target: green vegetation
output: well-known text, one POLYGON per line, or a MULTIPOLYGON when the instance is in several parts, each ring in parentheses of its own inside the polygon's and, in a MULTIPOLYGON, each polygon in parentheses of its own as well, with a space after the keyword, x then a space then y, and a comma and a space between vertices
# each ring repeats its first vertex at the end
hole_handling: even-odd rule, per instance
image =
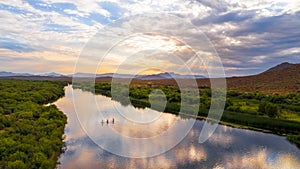
MULTIPOLYGON (((300 93, 295 94, 279 95, 267 95, 259 93, 249 93, 233 91, 227 91, 227 98, 225 106, 225 110, 221 119, 221 123, 228 125, 242 127, 274 133, 281 135, 294 135, 288 137, 289 140, 299 146, 299 136, 294 136, 300 134, 300 93)), ((128 92, 128 87, 123 84, 118 84, 114 87, 114 91, 116 91, 112 97, 111 91, 111 83, 96 83, 94 87, 88 83, 81 83, 79 84, 73 84, 73 86, 107 96, 122 103, 124 105, 132 104, 133 106, 143 108, 151 106, 149 99, 149 94, 155 89, 159 89, 164 92, 167 100, 165 112, 176 114, 180 111, 181 103, 181 92, 179 88, 175 86, 169 86, 159 85, 155 86, 147 85, 134 87, 130 87, 128 92)), ((211 93, 210 89, 199 89, 199 98, 187 98, 190 107, 197 105, 196 103, 200 100, 199 112, 197 118, 202 118, 202 119, 208 115, 208 111, 211 103, 211 93)), ((183 118, 191 118, 190 112, 186 111, 182 117, 183 118)))
POLYGON ((290 142, 295 143, 299 148, 300 146, 300 135, 288 135, 287 138, 290 142))
POLYGON ((258 113, 259 111, 260 113, 268 115, 270 118, 274 118, 279 116, 279 109, 277 105, 270 103, 267 102, 263 102, 260 104, 259 105, 258 113))
POLYGON ((7 169, 36 169, 40 168, 44 169, 51 168, 55 168, 58 157, 62 151, 63 144, 62 137, 64 131, 64 127, 66 123, 66 116, 53 105, 47 106, 43 105, 56 100, 64 95, 64 91, 63 89, 66 84, 62 82, 38 81, 6 80, 0 80, 0 168, 7 169))

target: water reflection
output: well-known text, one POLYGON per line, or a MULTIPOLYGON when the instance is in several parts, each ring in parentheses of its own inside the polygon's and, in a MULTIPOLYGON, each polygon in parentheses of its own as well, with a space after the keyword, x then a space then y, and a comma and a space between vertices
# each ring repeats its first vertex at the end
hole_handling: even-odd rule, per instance
POLYGON ((108 98, 100 96, 95 97, 90 93, 83 95, 80 90, 74 90, 74 105, 77 115, 80 120, 81 125, 91 139, 103 149, 121 156, 138 158, 145 157, 151 157, 165 152, 169 150, 179 143, 188 133, 188 132, 193 126, 196 120, 195 119, 183 120, 174 115, 158 112, 154 110, 146 108, 147 109, 137 109, 131 106, 124 106, 118 102, 112 101, 108 98), (110 123, 111 119, 116 119, 114 124, 110 123), (101 121, 106 122, 105 126, 101 121), (152 148, 148 148, 150 144, 152 148))
MULTIPOLYGON (((296 169, 300 168, 300 152, 296 147, 285 140, 285 138, 279 136, 241 129, 236 129, 229 127, 220 125, 210 139, 206 142, 202 144, 198 144, 198 138, 204 121, 197 121, 186 137, 176 146, 171 150, 161 155, 150 158, 141 158, 137 159, 121 157, 110 153, 99 148, 84 132, 77 119, 72 100, 72 87, 66 88, 66 96, 55 103, 68 117, 68 123, 65 130, 67 150, 59 159, 60 163, 59 168, 143 168, 226 168, 283 168, 296 169)), ((110 135, 108 128, 114 131, 130 137, 135 137, 142 138, 157 135, 165 131, 172 126, 174 133, 179 132, 181 127, 188 123, 190 119, 183 119, 171 114, 162 113, 159 119, 150 123, 149 125, 134 123, 123 119, 114 113, 110 98, 102 96, 95 97, 99 103, 99 110, 91 110, 86 106, 86 113, 94 113, 94 116, 87 118, 91 124, 97 124, 93 133, 98 136, 99 141, 109 142, 117 146, 123 146, 136 151, 145 151, 154 147, 151 145, 140 145, 137 147, 132 147, 129 143, 125 143, 120 140, 108 140, 110 135), (103 111, 105 116, 101 118, 97 118, 97 111, 103 111), (102 126, 101 122, 103 119, 105 123, 102 126), (105 122, 109 119, 109 125, 105 122), (114 117, 114 123, 111 122, 114 117)), ((138 111, 146 121, 152 118, 151 113, 156 113, 149 109, 136 109, 130 106, 121 108, 125 112, 138 111)), ((79 90, 74 90, 74 94, 80 96, 83 100, 90 101, 94 99, 93 94, 79 90)), ((163 146, 172 137, 152 143, 163 146)))

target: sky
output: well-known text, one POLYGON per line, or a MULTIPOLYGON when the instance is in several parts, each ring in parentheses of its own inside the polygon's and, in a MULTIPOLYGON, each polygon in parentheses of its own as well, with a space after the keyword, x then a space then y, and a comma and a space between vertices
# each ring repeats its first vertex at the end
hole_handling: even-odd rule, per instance
MULTIPOLYGON (((300 1, 268 0, 167 0, 161 1, 147 0, 143 1, 131 0, 126 1, 116 0, 107 1, 97 0, 9 0, 0 0, 0 71, 24 72, 29 73, 40 73, 55 72, 65 74, 71 74, 76 70, 75 66, 78 58, 84 57, 91 44, 91 39, 99 38, 102 46, 96 50, 102 54, 111 48, 112 38, 121 39, 133 32, 132 25, 138 25, 137 27, 147 31, 149 27, 160 25, 155 33, 146 33, 138 34, 116 45, 105 59, 97 72, 102 73, 115 72, 116 68, 126 60, 126 55, 141 59, 130 60, 131 64, 123 64, 121 68, 128 69, 145 64, 150 65, 155 68, 161 66, 163 70, 176 72, 175 67, 182 63, 174 61, 175 55, 180 56, 183 62, 195 62, 191 53, 196 46, 202 45, 203 36, 207 37, 208 41, 222 61, 226 76, 238 76, 256 74, 283 62, 300 63, 300 1), (150 17, 138 18, 134 16, 148 14, 155 13, 155 16, 170 14, 177 16, 178 20, 162 18, 162 21, 155 21, 150 17), (186 31, 183 23, 192 24, 199 32, 186 31), (179 37, 166 36, 167 33, 179 35, 179 37), (162 52, 157 52, 152 49, 164 49, 162 52), (160 29, 166 34, 161 35, 160 29), (109 32, 115 34, 110 36, 109 32)), ((143 73, 155 73, 150 70, 143 73)), ((193 64, 194 68, 199 64, 193 64)), ((89 72, 87 66, 85 72, 89 72)))

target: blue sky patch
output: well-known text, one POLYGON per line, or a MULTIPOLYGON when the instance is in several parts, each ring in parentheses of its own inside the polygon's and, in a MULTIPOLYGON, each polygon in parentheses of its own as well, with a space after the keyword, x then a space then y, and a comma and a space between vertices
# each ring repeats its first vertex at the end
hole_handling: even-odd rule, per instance
POLYGON ((88 19, 93 20, 102 24, 106 24, 110 23, 110 22, 109 18, 98 13, 91 13, 88 18, 88 19))
POLYGON ((29 11, 21 10, 17 7, 7 5, 3 4, 0 4, 0 10, 3 10, 8 11, 12 13, 19 14, 26 14, 30 13, 33 14, 33 13, 29 11))
POLYGON ((20 42, 16 40, 8 38, 0 38, 0 48, 3 48, 18 52, 32 52, 36 50, 30 45, 23 43, 20 42))
POLYGON ((63 32, 67 32, 71 30, 72 29, 68 26, 51 23, 47 23, 49 24, 44 24, 44 31, 50 31, 63 32))
POLYGON ((121 17, 121 14, 123 11, 117 4, 112 2, 104 1, 105 2, 100 2, 99 4, 101 7, 102 8, 106 10, 111 14, 110 17, 111 20, 115 20, 121 17))

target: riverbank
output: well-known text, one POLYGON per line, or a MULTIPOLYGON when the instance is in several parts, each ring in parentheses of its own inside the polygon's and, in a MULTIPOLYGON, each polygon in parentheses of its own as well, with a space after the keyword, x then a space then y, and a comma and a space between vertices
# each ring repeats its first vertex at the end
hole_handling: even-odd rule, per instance
MULTIPOLYGON (((282 133, 275 132, 271 130, 261 129, 263 128, 258 128, 250 126, 228 122, 222 120, 217 123, 231 127, 243 129, 247 129, 251 130, 256 131, 267 133, 270 133, 280 135, 286 137, 286 139, 290 142, 294 144, 300 149, 300 134, 298 135, 282 133)), ((207 117, 201 116, 196 116, 196 119, 203 120, 208 120, 212 122, 217 122, 213 119, 208 119, 207 117)), ((187 116, 191 118, 195 118, 195 116, 189 114, 181 113, 183 115, 187 116)), ((296 131, 295 133, 297 133, 296 131)))
MULTIPOLYGON (((219 123, 225 125, 233 127, 258 131, 266 133, 271 133, 286 137, 288 141, 294 144, 300 149, 300 137, 299 133, 300 123, 298 122, 281 119, 270 118, 265 116, 257 116, 249 114, 246 114, 225 110, 219 123)), ((181 118, 194 118, 202 120, 207 120, 213 123, 218 121, 214 119, 207 119, 208 110, 202 110, 202 112, 199 112, 197 116, 182 112, 180 114, 181 118)), ((150 103, 144 101, 140 101, 130 98, 131 102, 133 106, 138 107, 151 107, 150 103)), ((167 113, 170 113, 178 115, 179 109, 178 107, 177 110, 167 104, 165 109, 167 113)))
POLYGON ((0 80, 0 161, 0 168, 16 168, 20 169, 35 168, 56 168, 58 158, 63 151, 62 149, 64 145, 63 140, 64 129, 67 122, 67 117, 54 105, 45 105, 55 101, 64 96, 64 86, 67 84, 63 82, 45 81, 13 80, 0 80))

